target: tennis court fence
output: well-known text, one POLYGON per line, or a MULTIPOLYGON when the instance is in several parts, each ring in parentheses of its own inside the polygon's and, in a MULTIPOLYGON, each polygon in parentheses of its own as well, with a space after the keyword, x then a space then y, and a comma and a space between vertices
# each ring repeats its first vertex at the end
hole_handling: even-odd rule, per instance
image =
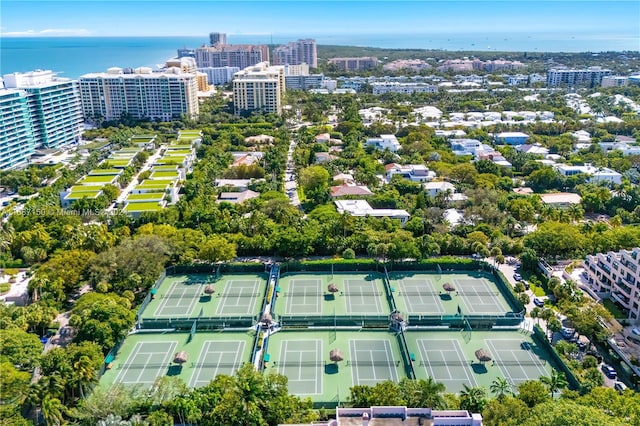
MULTIPOLYGON (((523 361, 515 360, 499 360, 497 359, 495 360, 484 362, 492 365, 503 366, 544 366, 548 363, 544 360, 527 360, 523 361)), ((434 360, 432 361, 419 361, 419 366, 466 366, 479 363, 479 361, 475 360, 471 361, 451 360, 434 360)))
POLYGON ((137 325, 138 329, 172 329, 190 331, 193 325, 193 321, 197 319, 197 330, 204 330, 217 329, 231 327, 250 327, 258 321, 259 317, 258 315, 233 316, 233 317, 226 316, 222 317, 199 317, 195 316, 184 318, 139 318, 137 325))

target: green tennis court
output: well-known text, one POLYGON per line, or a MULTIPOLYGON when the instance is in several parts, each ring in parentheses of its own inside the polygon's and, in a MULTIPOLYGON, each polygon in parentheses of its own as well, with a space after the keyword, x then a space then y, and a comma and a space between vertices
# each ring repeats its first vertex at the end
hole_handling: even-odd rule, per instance
POLYGON ((220 341, 206 340, 203 345, 197 360, 191 367, 194 369, 189 385, 192 387, 198 387, 205 386, 219 374, 233 375, 237 369, 241 366, 244 361, 244 354, 246 350, 246 341, 220 341))
POLYGON ((552 369, 551 357, 529 334, 513 330, 487 331, 472 331, 468 344, 459 331, 433 331, 409 331, 405 332, 408 349, 415 359, 414 368, 417 378, 425 378, 430 377, 446 386, 448 392, 460 392, 464 385, 489 387, 492 381, 502 376, 515 386, 527 380, 537 380, 541 376, 549 376, 552 369), (491 356, 491 361, 481 363, 477 358, 475 352, 482 348, 491 356))
POLYGON ((368 340, 359 338, 350 340, 349 345, 350 359, 345 363, 351 367, 353 380, 353 385, 374 385, 381 381, 390 380, 396 382, 399 380, 399 371, 401 364, 400 358, 395 358, 391 346, 391 341, 387 339, 368 340))
POLYGON ((350 387, 359 384, 373 384, 386 380, 398 381, 407 375, 396 336, 387 330, 366 331, 328 330, 317 330, 309 329, 298 331, 284 329, 270 336, 268 347, 269 360, 266 364, 265 374, 274 371, 287 376, 290 393, 303 397, 310 397, 314 402, 329 404, 346 399, 350 387), (339 349, 343 355, 344 361, 334 362, 330 360, 330 351, 339 349))
POLYGON ((140 315, 142 321, 149 320, 211 318, 224 318, 244 316, 251 317, 259 314, 264 296, 267 276, 263 274, 233 274, 218 276, 211 274, 194 274, 172 275, 166 276, 155 290, 155 296, 144 309, 140 315), (209 286, 213 287, 213 294, 209 294, 204 291, 209 286))
POLYGON ((228 281, 217 297, 221 299, 215 314, 222 316, 235 315, 249 315, 255 312, 259 309, 258 303, 261 299, 261 297, 264 292, 264 286, 260 286, 260 281, 256 280, 239 280, 233 279, 228 281))
POLYGON ((443 274, 434 273, 392 272, 389 276, 395 302, 399 311, 412 315, 453 315, 457 314, 488 315, 502 314, 513 311, 506 299, 501 293, 490 275, 476 272, 452 273, 448 272, 443 274))
POLYGON ((226 332, 198 332, 189 340, 189 333, 140 333, 129 335, 123 343, 110 366, 105 372, 100 381, 101 387, 119 383, 149 388, 159 376, 176 376, 182 379, 187 386, 198 387, 207 385, 217 374, 232 374, 245 363, 250 361, 254 338, 254 333, 225 331, 226 332), (187 353, 187 361, 180 365, 173 362, 175 354, 183 351, 187 353))
POLYGON ((136 343, 133 349, 122 365, 118 364, 117 369, 119 370, 114 382, 126 384, 148 386, 152 385, 156 378, 167 374, 172 366, 172 359, 179 341, 173 340, 153 342, 140 342, 136 343))
POLYGON ((273 363, 278 372, 288 377, 289 391, 301 395, 317 395, 322 394, 324 369, 325 363, 322 359, 324 355, 323 342, 320 338, 312 340, 284 340, 280 342, 280 352, 279 361, 273 363))
POLYGON ((386 298, 381 274, 373 273, 342 273, 336 274, 317 272, 313 274, 301 273, 290 273, 282 275, 279 282, 278 300, 275 307, 275 313, 281 315, 301 316, 384 315, 389 313, 391 309, 386 298))

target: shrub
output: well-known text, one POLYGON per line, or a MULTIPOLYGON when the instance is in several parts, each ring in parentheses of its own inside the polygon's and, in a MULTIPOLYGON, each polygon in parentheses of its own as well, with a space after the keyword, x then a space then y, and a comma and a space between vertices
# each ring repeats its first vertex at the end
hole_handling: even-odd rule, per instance
POLYGON ((342 257, 345 259, 354 259, 355 257, 355 253, 353 249, 349 248, 348 248, 344 250, 342 257))

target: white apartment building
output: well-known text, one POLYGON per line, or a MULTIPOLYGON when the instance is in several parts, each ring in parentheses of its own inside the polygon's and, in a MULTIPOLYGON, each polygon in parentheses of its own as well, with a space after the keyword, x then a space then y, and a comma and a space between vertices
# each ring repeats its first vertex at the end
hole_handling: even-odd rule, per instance
POLYGON ((388 82, 377 82, 372 84, 373 94, 378 95, 388 93, 401 93, 405 94, 422 93, 438 93, 438 86, 422 83, 410 83, 388 82))
POLYGON ((396 152, 401 148, 401 144, 398 141, 395 135, 380 135, 380 138, 367 138, 365 145, 368 146, 373 146, 379 150, 383 150, 387 149, 392 152, 396 152))
POLYGON ((233 81, 233 90, 234 112, 237 115, 247 112, 281 113, 282 109, 282 98, 286 89, 284 70, 284 66, 270 66, 268 62, 262 62, 235 73, 233 81))
POLYGON ((603 77, 611 75, 611 70, 598 67, 590 67, 585 69, 576 69, 558 68, 550 69, 547 74, 547 85, 552 86, 562 85, 573 86, 583 86, 594 87, 600 85, 603 77))
POLYGON ((275 48, 273 52, 273 61, 274 65, 292 65, 307 64, 312 68, 317 68, 317 47, 315 39, 300 39, 298 40, 275 48))
POLYGON ((28 98, 28 92, 21 90, 0 89, 0 129, 3 129, 0 133, 0 170, 8 170, 20 167, 26 165, 35 151, 36 141, 34 136, 32 118, 29 107, 28 98))
POLYGON ((628 85, 629 81, 628 77, 622 76, 604 76, 601 81, 601 85, 603 88, 610 87, 623 87, 628 85))
POLYGON ((239 67, 230 67, 226 66, 224 67, 206 67, 198 68, 198 71, 206 74, 209 83, 213 85, 224 85, 232 81, 234 74, 241 70, 239 67))
POLYGON ((126 73, 120 68, 115 67, 109 69, 104 73, 92 73, 81 76, 79 80, 80 91, 84 116, 91 119, 101 118, 108 120, 120 118, 124 114, 129 114, 135 118, 159 119, 167 121, 178 118, 184 114, 194 118, 199 114, 197 73, 185 72, 179 67, 170 67, 161 72, 154 72, 149 68, 143 67, 135 69, 133 73, 126 73))
POLYGON ((28 104, 32 122, 36 148, 56 148, 68 146, 78 143, 83 129, 83 124, 81 104, 76 82, 70 79, 57 77, 53 71, 47 70, 39 70, 34 72, 5 74, 3 80, 7 89, 18 89, 26 92, 28 104))
POLYGON ((640 248, 636 247, 630 251, 624 250, 617 252, 599 253, 595 255, 588 255, 585 260, 587 279, 591 288, 603 297, 609 297, 629 311, 629 320, 637 323, 640 318, 640 248))
POLYGON ((600 182, 607 182, 616 184, 620 184, 622 176, 621 174, 611 169, 604 167, 595 167, 590 164, 586 164, 582 166, 562 164, 555 164, 554 167, 558 172, 564 176, 571 176, 579 174, 584 174, 589 175, 589 181, 597 183, 600 182))
POLYGON ((217 44, 210 47, 202 47, 195 49, 195 57, 198 68, 215 67, 237 67, 241 69, 269 60, 269 49, 267 45, 237 45, 217 44))

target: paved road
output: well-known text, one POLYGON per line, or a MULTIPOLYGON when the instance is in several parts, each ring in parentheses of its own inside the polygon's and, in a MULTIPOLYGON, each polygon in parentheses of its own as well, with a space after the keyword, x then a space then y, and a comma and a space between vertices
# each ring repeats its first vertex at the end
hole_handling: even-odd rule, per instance
POLYGON ((158 148, 155 151, 148 159, 138 173, 133 177, 128 185, 123 189, 121 191, 115 202, 105 210, 111 211, 117 208, 117 206, 124 202, 127 197, 136 185, 139 183, 137 177, 143 172, 150 169, 158 158, 160 158, 160 153, 162 149, 166 148, 166 145, 163 145, 158 148))
POLYGON ((285 174, 285 189, 286 193, 290 200, 291 204, 297 207, 301 206, 297 191, 297 183, 296 179, 294 166, 293 155, 296 145, 296 141, 292 137, 289 147, 287 155, 287 164, 285 174))

